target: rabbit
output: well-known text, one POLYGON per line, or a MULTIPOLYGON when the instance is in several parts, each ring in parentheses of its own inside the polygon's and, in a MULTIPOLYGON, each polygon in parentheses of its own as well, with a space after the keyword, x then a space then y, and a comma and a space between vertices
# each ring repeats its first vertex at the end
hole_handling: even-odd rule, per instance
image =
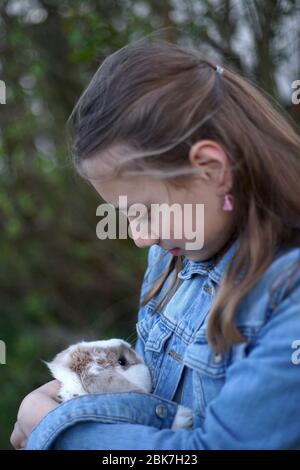
MULTIPOLYGON (((57 354, 51 362, 44 361, 50 370, 54 378, 61 382, 58 398, 62 403, 80 395, 102 393, 132 392, 150 393, 152 388, 151 377, 149 370, 142 359, 139 357, 129 343, 121 339, 111 339, 109 340, 93 341, 89 342, 83 341, 70 346, 68 348, 57 354)), ((190 428, 192 425, 192 411, 184 406, 179 405, 171 429, 190 428)))

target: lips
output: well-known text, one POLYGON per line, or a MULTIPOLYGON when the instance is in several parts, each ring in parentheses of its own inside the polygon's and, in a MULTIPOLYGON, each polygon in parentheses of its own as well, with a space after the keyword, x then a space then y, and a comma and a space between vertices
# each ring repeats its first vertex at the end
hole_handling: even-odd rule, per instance
POLYGON ((174 256, 178 256, 180 253, 181 249, 179 248, 174 248, 169 250, 168 251, 174 256))

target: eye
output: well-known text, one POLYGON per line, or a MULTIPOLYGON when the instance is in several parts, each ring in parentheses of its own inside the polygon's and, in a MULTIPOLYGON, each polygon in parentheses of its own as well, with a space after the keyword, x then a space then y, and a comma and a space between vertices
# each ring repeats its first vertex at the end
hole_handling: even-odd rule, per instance
POLYGON ((127 361, 123 356, 119 358, 118 362, 121 366, 125 366, 127 363, 127 361))

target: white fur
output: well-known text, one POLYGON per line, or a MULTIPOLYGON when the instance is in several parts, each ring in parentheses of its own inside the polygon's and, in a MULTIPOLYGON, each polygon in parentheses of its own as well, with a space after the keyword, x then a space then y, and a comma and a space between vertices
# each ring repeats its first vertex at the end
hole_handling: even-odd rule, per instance
POLYGON ((118 373, 124 377, 130 382, 134 384, 138 387, 142 389, 147 393, 150 393, 152 388, 151 378, 150 373, 148 367, 144 364, 137 364, 132 366, 126 370, 123 370, 121 366, 117 368, 118 373))
POLYGON ((173 430, 175 430, 183 428, 191 428, 193 423, 192 412, 192 410, 188 408, 181 405, 179 405, 171 428, 173 430))
POLYGON ((64 401, 68 400, 78 395, 82 395, 86 394, 86 393, 81 384, 80 380, 78 376, 75 372, 71 371, 67 365, 70 353, 74 349, 73 345, 66 350, 56 355, 56 356, 52 362, 45 362, 49 368, 54 378, 55 378, 61 382, 61 386, 58 395, 61 400, 64 401))

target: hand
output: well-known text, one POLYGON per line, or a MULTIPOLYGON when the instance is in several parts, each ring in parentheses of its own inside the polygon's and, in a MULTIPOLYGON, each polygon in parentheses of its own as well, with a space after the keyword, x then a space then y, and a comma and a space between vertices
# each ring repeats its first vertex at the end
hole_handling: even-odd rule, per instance
POLYGON ((10 442, 15 449, 20 449, 25 447, 27 438, 33 429, 45 415, 60 404, 57 397, 60 386, 60 382, 57 380, 52 380, 27 395, 21 403, 14 428, 10 438, 10 442))

